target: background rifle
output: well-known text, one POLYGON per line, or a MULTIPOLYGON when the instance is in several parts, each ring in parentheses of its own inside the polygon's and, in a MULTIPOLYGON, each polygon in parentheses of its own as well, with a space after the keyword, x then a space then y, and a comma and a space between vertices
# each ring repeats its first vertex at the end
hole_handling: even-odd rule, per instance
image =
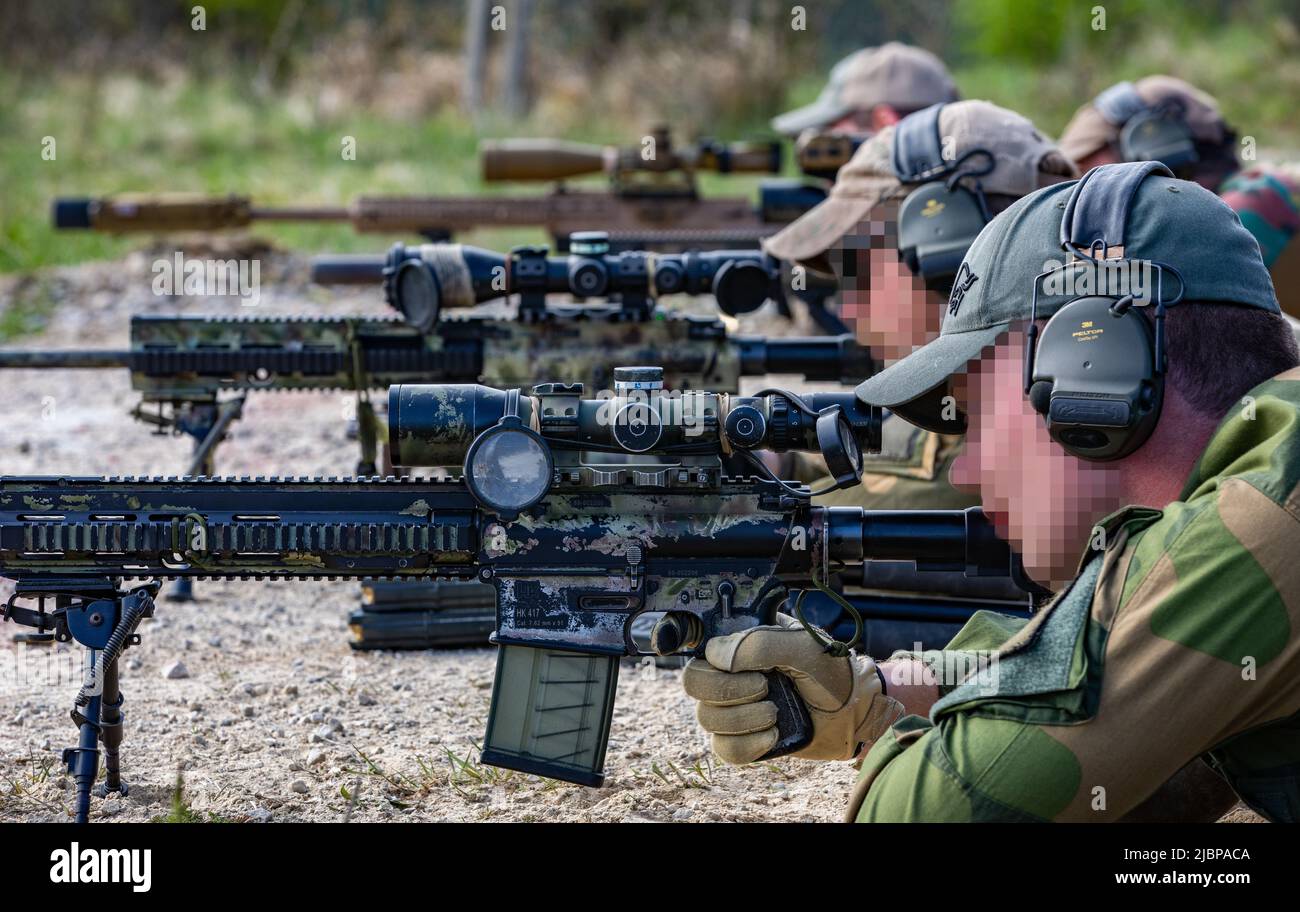
MULTIPOLYGON (((403 386, 390 389, 389 434, 397 461, 464 458, 464 479, 430 480, 0 478, 0 575, 17 582, 3 617, 87 646, 86 678, 73 710, 81 738, 64 756, 77 787, 77 818, 85 821, 104 743, 105 791, 120 790, 118 658, 139 639, 135 628, 153 612, 159 579, 182 577, 329 579, 344 578, 479 579, 497 589, 497 670, 482 759, 488 763, 593 786, 601 784, 620 656, 643 653, 629 635, 634 617, 662 611, 651 639, 653 653, 699 655, 710 637, 770 621, 789 589, 826 588, 834 571, 879 558, 1006 573, 1012 558, 973 511, 885 512, 811 506, 809 489, 772 479, 724 475, 724 452, 760 467, 753 448, 814 450, 860 474, 862 452, 879 442, 879 416, 848 393, 731 397, 710 393, 655 399, 649 377, 633 371, 609 400, 583 400, 581 386, 551 383, 532 396, 480 387, 403 386), (123 578, 154 578, 141 587, 123 588, 123 578), (583 459, 583 450, 611 454, 583 459)), ((810 737, 810 721, 789 680, 775 673, 768 679, 782 737, 769 757, 795 751, 810 737)))
POLYGON ((483 146, 483 164, 485 179, 556 179, 603 171, 611 177, 607 190, 573 190, 560 185, 545 195, 433 197, 403 196, 363 196, 346 206, 259 207, 249 197, 190 194, 126 194, 96 199, 60 197, 51 208, 56 229, 88 229, 111 233, 240 230, 256 222, 350 222, 358 232, 416 234, 436 243, 477 228, 534 227, 545 229, 559 250, 567 249, 570 234, 593 229, 606 229, 617 249, 681 250, 690 248, 749 247, 814 206, 826 195, 821 189, 785 179, 763 182, 757 202, 739 197, 702 197, 693 178, 697 171, 778 173, 781 165, 778 143, 724 145, 708 141, 677 151, 661 133, 652 159, 642 158, 642 147, 623 150, 552 141, 509 140, 483 146))
POLYGON ((384 255, 334 255, 313 257, 310 280, 319 284, 382 284, 386 301, 414 326, 424 331, 433 326, 443 308, 461 308, 516 295, 521 319, 543 319, 548 294, 563 293, 578 299, 603 298, 622 306, 630 319, 647 319, 661 295, 712 295, 722 312, 732 316, 755 311, 769 300, 783 300, 779 261, 758 250, 712 250, 660 255, 638 250, 611 254, 607 232, 582 232, 566 256, 550 256, 547 247, 519 246, 505 254, 465 245, 431 244, 408 247, 398 242, 384 255))
POLYGON ((807 175, 831 181, 835 180, 839 171, 852 157, 865 139, 861 136, 839 133, 812 133, 798 138, 795 149, 796 159, 799 169, 807 175))
POLYGON ((361 453, 358 474, 376 474, 385 429, 377 419, 369 393, 400 383, 480 381, 505 386, 532 383, 549 376, 569 376, 600 390, 612 384, 611 363, 648 362, 663 365, 666 385, 674 389, 706 387, 738 393, 741 377, 795 373, 810 381, 852 382, 871 373, 870 355, 849 337, 768 338, 730 334, 723 321, 706 316, 667 315, 655 320, 631 321, 619 305, 552 305, 543 320, 528 322, 501 316, 446 316, 427 334, 394 317, 280 317, 132 316, 130 323, 131 346, 128 350, 0 351, 0 368, 129 369, 133 389, 143 396, 131 415, 165 432, 183 433, 196 439, 192 474, 211 474, 216 447, 250 392, 306 390, 355 392, 361 453))

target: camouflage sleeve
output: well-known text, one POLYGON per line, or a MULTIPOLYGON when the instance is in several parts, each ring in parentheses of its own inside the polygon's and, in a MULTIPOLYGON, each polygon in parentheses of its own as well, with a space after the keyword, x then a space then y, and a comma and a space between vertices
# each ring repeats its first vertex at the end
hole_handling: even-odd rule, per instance
MULTIPOLYGON (((1300 708, 1300 611, 1300 471, 1294 435, 1285 454, 1252 450, 1234 460, 1234 474, 1161 511, 1126 511, 1105 526, 1110 537, 1104 554, 1087 563, 1073 586, 998 649, 991 681, 965 682, 946 693, 927 719, 909 716, 872 748, 864 763, 851 815, 859 821, 956 820, 1114 820, 1138 805, 1189 761, 1225 744, 1239 747, 1230 758, 1239 765, 1289 770, 1293 802, 1300 753, 1292 736, 1279 756, 1279 737, 1260 737, 1260 732, 1293 733, 1300 708)), ((1267 797, 1256 807, 1275 819, 1288 819, 1296 805, 1267 797)))
POLYGON ((1253 168, 1234 175, 1220 187, 1219 194, 1238 215, 1243 225, 1258 240, 1265 265, 1271 267, 1300 229, 1300 180, 1280 169, 1253 168))

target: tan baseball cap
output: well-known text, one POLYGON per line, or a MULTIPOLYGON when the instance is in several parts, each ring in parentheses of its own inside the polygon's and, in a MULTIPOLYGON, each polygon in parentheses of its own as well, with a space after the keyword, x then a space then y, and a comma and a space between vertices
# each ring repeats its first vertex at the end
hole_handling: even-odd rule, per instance
MULTIPOLYGON (((1222 143, 1228 135, 1228 130, 1217 102, 1213 97, 1183 80, 1168 75, 1153 75, 1141 79, 1132 84, 1139 97, 1151 107, 1166 101, 1175 100, 1182 104, 1184 118, 1196 141, 1214 144, 1222 143)), ((1108 145, 1117 142, 1124 123, 1110 123, 1092 101, 1079 109, 1064 130, 1059 141, 1060 150, 1073 161, 1078 162, 1108 145)))
POLYGON ((944 64, 933 53, 895 41, 880 46, 862 49, 839 61, 832 70, 827 84, 814 103, 774 117, 770 125, 777 132, 795 137, 805 129, 825 127, 855 111, 869 111, 879 104, 886 104, 903 111, 917 110, 936 103, 954 101, 958 98, 955 86, 944 64))
MULTIPOLYGON (((1077 176, 1077 171, 1056 146, 1021 115, 983 100, 966 100, 943 106, 937 122, 945 151, 955 161, 973 149, 985 149, 995 157, 994 170, 978 179, 986 193, 1020 197, 1051 183, 1077 176)), ((765 250, 777 258, 792 261, 812 261, 834 246, 878 205, 905 195, 918 184, 903 184, 896 175, 891 161, 895 128, 890 126, 863 143, 839 173, 827 199, 762 243, 765 250)))

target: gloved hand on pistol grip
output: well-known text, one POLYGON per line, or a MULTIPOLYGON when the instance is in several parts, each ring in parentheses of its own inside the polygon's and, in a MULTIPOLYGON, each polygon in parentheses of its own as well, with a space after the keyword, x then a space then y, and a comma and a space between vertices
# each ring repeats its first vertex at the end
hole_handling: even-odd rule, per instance
POLYGON ((777 615, 778 626, 762 626, 710 640, 706 645, 705 660, 693 659, 684 670, 683 685, 688 695, 698 701, 697 717, 702 727, 711 733, 714 752, 727 763, 743 764, 755 761, 772 749, 778 740, 776 705, 766 699, 768 687, 764 672, 775 671, 789 676, 808 710, 814 727, 811 743, 792 755, 809 759, 846 760, 854 758, 864 746, 869 746, 904 714, 902 704, 884 694, 874 660, 864 655, 833 656, 793 617, 777 615))

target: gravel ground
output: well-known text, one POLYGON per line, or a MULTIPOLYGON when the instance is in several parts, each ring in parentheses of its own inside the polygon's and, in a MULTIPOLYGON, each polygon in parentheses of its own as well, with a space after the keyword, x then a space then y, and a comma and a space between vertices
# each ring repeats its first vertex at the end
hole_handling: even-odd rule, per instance
MULTIPOLYGON (((595 791, 477 765, 492 680, 493 652, 488 649, 356 654, 348 648, 345 618, 358 596, 356 583, 197 583, 198 603, 160 604, 155 618, 140 627, 144 642, 122 658, 122 683, 127 721, 123 755, 129 797, 94 802, 94 817, 140 822, 168 814, 179 771, 187 803, 196 814, 236 820, 553 820, 576 821, 763 820, 835 820, 840 815, 854 772, 846 765, 787 760, 742 770, 715 764, 673 670, 624 666, 603 788, 595 791)), ((177 474, 188 461, 189 439, 154 435, 125 416, 135 400, 125 371, 9 371, 4 374, 7 419, 2 469, 5 474, 177 474)), ((262 250, 262 299, 255 309, 230 298, 159 297, 151 291, 153 250, 120 261, 49 270, 34 278, 0 278, 0 300, 7 306, 41 294, 57 303, 46 332, 21 340, 29 347, 125 347, 130 313, 384 313, 382 301, 369 289, 335 293, 306 284, 304 261, 262 250)), ((74 796, 58 756, 77 736, 68 714, 80 675, 77 649, 13 644, 11 626, 0 634, 0 820, 67 820, 74 796)), ((219 470, 226 474, 348 474, 356 461, 356 444, 346 439, 342 396, 267 393, 250 397, 243 417, 219 452, 219 470)), ((188 247, 188 256, 226 256, 241 251, 188 247)), ((745 330, 761 332, 766 319, 758 316, 745 330)))

